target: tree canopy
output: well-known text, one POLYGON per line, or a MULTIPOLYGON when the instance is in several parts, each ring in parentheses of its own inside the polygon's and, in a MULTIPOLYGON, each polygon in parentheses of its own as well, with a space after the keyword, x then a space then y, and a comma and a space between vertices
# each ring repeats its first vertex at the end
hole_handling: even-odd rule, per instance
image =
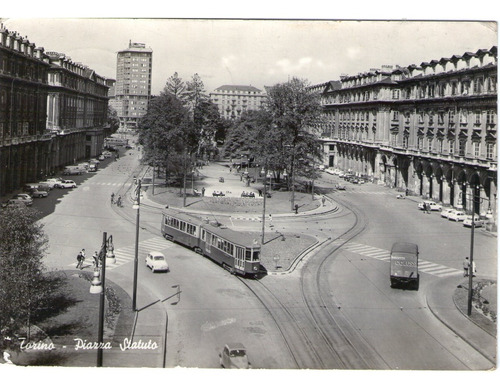
POLYGON ((8 336, 14 332, 19 332, 19 328, 29 325, 30 321, 42 312, 54 289, 49 278, 43 274, 44 270, 42 260, 46 250, 47 238, 43 230, 43 225, 37 222, 37 211, 24 207, 9 207, 0 211, 0 265, 0 335, 8 336))

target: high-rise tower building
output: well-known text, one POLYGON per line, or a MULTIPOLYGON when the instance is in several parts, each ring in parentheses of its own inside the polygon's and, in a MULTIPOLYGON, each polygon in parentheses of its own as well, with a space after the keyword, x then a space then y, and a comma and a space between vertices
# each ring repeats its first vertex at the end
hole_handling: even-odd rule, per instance
POLYGON ((152 49, 147 47, 142 43, 132 43, 130 40, 128 48, 118 52, 117 57, 117 70, 115 90, 115 97, 110 101, 111 106, 115 109, 120 120, 120 131, 124 132, 137 130, 138 120, 147 112, 148 104, 151 95, 152 61, 152 49))

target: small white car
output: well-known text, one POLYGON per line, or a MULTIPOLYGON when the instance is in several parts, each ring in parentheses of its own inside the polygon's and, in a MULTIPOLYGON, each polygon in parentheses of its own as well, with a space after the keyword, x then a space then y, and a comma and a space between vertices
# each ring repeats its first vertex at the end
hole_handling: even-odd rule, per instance
POLYGON ((50 178, 44 181, 47 183, 52 184, 54 188, 59 188, 63 180, 60 178, 50 178))
POLYGON ((461 211, 454 211, 450 213, 448 217, 448 220, 452 220, 457 222, 462 221, 466 218, 466 216, 465 212, 461 211))
POLYGON ((426 204, 430 207, 430 211, 440 211, 442 210, 442 206, 433 201, 427 201, 429 202, 424 202, 418 203, 418 209, 421 210, 425 210, 425 206, 426 204))
POLYGON ((163 253, 156 251, 151 251, 153 252, 149 252, 146 258, 145 263, 146 261, 146 266, 152 270, 152 272, 161 271, 169 272, 169 266, 163 253))
POLYGON ((61 184, 58 186, 61 188, 76 188, 77 185, 76 184, 73 180, 63 180, 61 184))
POLYGON ((251 367, 246 351, 246 348, 240 343, 230 343, 225 345, 220 355, 220 364, 223 368, 236 369, 247 369, 251 367))
POLYGON ((444 218, 448 219, 449 215, 455 211, 457 211, 453 208, 447 208, 443 210, 442 210, 441 214, 440 214, 442 218, 444 218))
MULTIPOLYGON (((472 215, 467 215, 463 221, 463 226, 466 227, 472 227, 472 215)), ((474 226, 477 227, 483 227, 483 220, 481 220, 479 216, 476 215, 474 218, 474 226)))

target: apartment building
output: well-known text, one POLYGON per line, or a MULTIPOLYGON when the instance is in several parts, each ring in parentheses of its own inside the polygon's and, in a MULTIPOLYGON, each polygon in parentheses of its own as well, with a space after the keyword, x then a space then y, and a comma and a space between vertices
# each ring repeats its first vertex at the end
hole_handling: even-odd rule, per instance
POLYGON ((219 87, 209 94, 211 102, 217 105, 219 112, 223 118, 232 120, 240 118, 243 112, 253 110, 259 110, 266 98, 266 94, 261 90, 252 86, 238 85, 224 85, 219 87))
POLYGON ((496 217, 497 187, 497 46, 490 49, 456 55, 402 67, 389 65, 352 76, 342 75, 339 81, 333 81, 310 87, 320 92, 323 109, 322 134, 324 145, 325 162, 330 166, 368 176, 379 183, 454 206, 459 206, 483 214, 491 211, 496 217))
POLYGON ((136 132, 139 119, 146 114, 151 96, 152 70, 152 56, 153 52, 151 48, 146 48, 145 44, 141 43, 132 43, 130 40, 128 48, 118 52, 117 57, 117 70, 114 99, 110 101, 111 106, 115 109, 120 120, 120 132, 136 132))

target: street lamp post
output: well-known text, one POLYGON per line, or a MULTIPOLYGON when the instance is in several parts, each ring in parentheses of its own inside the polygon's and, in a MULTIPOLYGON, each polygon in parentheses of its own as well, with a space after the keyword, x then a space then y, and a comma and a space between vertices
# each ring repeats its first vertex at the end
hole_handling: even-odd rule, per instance
POLYGON ((138 262, 138 255, 139 233, 140 207, 141 182, 139 178, 136 190, 137 193, 136 202, 134 202, 133 209, 137 209, 136 220, 136 232, 135 245, 134 268, 133 287, 132 310, 135 311, 137 310, 137 305, 136 301, 137 297, 137 284, 138 262))
POLYGON ((103 243, 101 251, 99 255, 99 259, 101 260, 101 290, 100 295, 99 318, 98 339, 97 360, 97 367, 102 367, 103 357, 103 344, 104 318, 105 296, 105 280, 106 258, 107 234, 105 231, 103 234, 103 243))
POLYGON ((265 238, 264 240, 265 234, 265 219, 266 209, 267 189, 267 157, 266 159, 264 173, 264 185, 263 198, 264 196, 263 202, 262 223, 262 230, 261 243, 264 244, 265 238))

